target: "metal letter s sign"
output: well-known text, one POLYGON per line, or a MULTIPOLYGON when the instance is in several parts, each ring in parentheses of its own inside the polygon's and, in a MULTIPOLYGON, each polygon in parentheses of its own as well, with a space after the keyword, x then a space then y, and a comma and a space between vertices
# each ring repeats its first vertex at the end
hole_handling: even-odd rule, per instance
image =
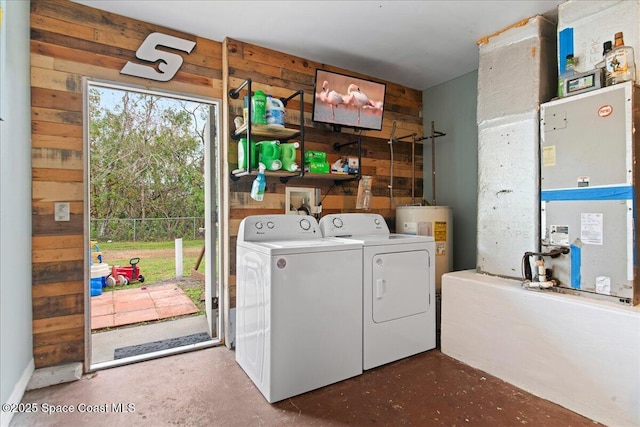
POLYGON ((180 55, 157 49, 158 45, 190 53, 196 45, 195 42, 160 33, 150 33, 136 52, 136 57, 141 60, 153 63, 160 62, 156 67, 128 62, 122 69, 120 73, 165 82, 171 80, 175 75, 183 63, 183 59, 180 55))

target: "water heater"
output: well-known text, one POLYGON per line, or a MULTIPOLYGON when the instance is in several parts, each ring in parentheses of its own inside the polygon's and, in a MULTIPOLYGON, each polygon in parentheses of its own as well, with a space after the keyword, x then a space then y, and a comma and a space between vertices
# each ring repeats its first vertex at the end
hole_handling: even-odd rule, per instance
POLYGON ((446 206, 398 206, 396 209, 396 233, 418 235, 433 236, 436 244, 436 293, 439 294, 441 287, 441 276, 446 273, 451 272, 453 268, 453 239, 452 209, 446 206))

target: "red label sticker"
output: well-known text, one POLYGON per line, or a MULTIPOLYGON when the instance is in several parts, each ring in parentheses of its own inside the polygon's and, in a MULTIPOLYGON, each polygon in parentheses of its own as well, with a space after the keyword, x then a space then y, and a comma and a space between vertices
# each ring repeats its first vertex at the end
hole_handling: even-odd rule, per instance
POLYGON ((610 105, 605 105, 601 107, 600 107, 598 111, 598 115, 601 117, 607 117, 612 114, 613 110, 612 106, 610 105))

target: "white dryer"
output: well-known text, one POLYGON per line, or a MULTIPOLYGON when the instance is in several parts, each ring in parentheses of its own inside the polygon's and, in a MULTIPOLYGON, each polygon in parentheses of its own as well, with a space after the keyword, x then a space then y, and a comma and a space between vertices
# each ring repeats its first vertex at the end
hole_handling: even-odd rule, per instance
POLYGON ((363 294, 363 369, 369 369, 435 348, 436 343, 435 292, 435 243, 433 237, 398 234, 391 234, 383 216, 376 214, 351 213, 324 216, 319 223, 324 237, 339 237, 362 244, 363 294))
POLYGON ((249 216, 241 222, 237 239, 236 270, 236 360, 270 403, 290 397, 358 375, 362 373, 362 295, 361 244, 339 239, 326 239, 322 237, 317 221, 313 216, 284 215, 249 216))

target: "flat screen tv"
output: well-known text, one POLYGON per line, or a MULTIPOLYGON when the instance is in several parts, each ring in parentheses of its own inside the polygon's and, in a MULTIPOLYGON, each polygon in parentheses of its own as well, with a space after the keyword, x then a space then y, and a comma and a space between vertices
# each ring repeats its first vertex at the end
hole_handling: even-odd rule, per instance
POLYGON ((383 116, 386 84, 320 69, 316 69, 312 120, 316 122, 330 124, 336 129, 347 127, 358 129, 381 130, 383 116))

